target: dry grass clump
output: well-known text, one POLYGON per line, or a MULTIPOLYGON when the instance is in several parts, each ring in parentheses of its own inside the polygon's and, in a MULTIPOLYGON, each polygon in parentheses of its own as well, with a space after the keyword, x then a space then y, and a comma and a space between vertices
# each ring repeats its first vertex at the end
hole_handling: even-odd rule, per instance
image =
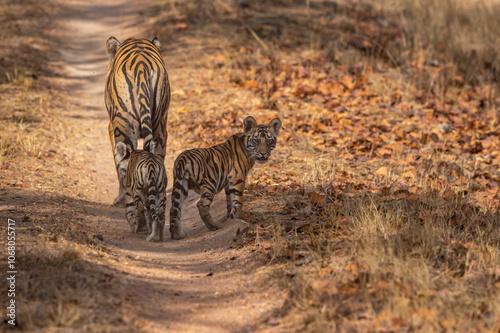
POLYGON ((45 238, 40 235, 36 237, 28 236, 31 244, 21 247, 16 255, 18 274, 17 282, 19 305, 17 322, 19 327, 26 330, 38 330, 46 328, 63 327, 67 329, 84 329, 94 331, 105 331, 113 327, 119 327, 123 324, 122 295, 122 287, 120 282, 110 273, 103 270, 96 261, 99 251, 96 247, 94 251, 88 247, 84 252, 80 246, 59 239, 55 235, 45 238))
POLYGON ((53 139, 57 136, 57 132, 51 131, 59 121, 56 117, 58 113, 52 106, 47 93, 39 91, 33 88, 20 87, 12 84, 5 84, 0 86, 0 92, 4 93, 6 97, 0 102, 0 106, 4 111, 3 117, 0 117, 0 164, 6 164, 19 156, 23 156, 39 158, 47 154, 47 144, 51 141, 47 138, 53 139))
POLYGON ((445 90, 452 86, 474 85, 500 80, 498 49, 500 41, 500 6, 498 2, 477 0, 472 1, 456 0, 435 1, 429 0, 395 0, 383 2, 368 0, 330 2, 322 1, 285 2, 267 1, 262 2, 252 1, 239 2, 221 1, 208 4, 204 2, 194 16, 189 9, 193 4, 189 2, 178 5, 166 1, 166 5, 176 10, 178 22, 188 23, 187 29, 200 24, 217 23, 232 31, 228 38, 229 44, 226 49, 231 55, 233 45, 237 52, 241 47, 258 46, 267 53, 269 48, 276 57, 281 52, 299 52, 307 50, 341 65, 354 66, 361 62, 369 64, 379 71, 385 71, 390 67, 400 69, 411 78, 413 83, 420 88, 445 90), (265 42, 265 47, 257 38, 265 42))
POLYGON ((500 60, 498 56, 498 46, 500 42, 500 22, 498 18, 500 14, 500 3, 493 1, 472 0, 474 1, 454 0, 437 1, 425 0, 410 1, 406 0, 397 0, 383 5, 385 9, 396 8, 396 12, 400 17, 400 23, 403 28, 404 38, 403 47, 412 51, 414 60, 421 59, 423 54, 428 64, 439 67, 454 64, 456 68, 449 68, 448 75, 462 75, 460 79, 467 83, 473 81, 477 84, 478 75, 484 75, 486 79, 498 81, 500 77, 498 71, 500 60), (456 73, 451 72, 456 69, 456 73))
POLYGON ((52 38, 48 32, 50 28, 54 26, 54 16, 60 5, 52 1, 46 1, 42 3, 26 1, 0 0, 0 15, 2 18, 0 33, 0 38, 3 42, 2 55, 0 62, 0 73, 7 73, 0 76, 0 83, 15 83, 21 74, 24 77, 36 80, 41 76, 49 74, 50 70, 46 62, 57 54, 51 46, 52 38))
POLYGON ((37 3, 27 3, 20 1, 0 0, 0 15, 4 18, 0 23, 0 36, 3 42, 2 55, 0 62, 0 94, 5 97, 0 100, 0 107, 3 111, 0 117, 0 165, 6 165, 18 156, 25 156, 39 158, 46 154, 47 135, 53 139, 55 131, 51 131, 54 122, 54 109, 51 103, 52 97, 48 91, 46 82, 40 84, 43 75, 48 75, 51 71, 48 65, 48 60, 57 56, 47 32, 54 24, 53 17, 59 7, 51 2, 46 2, 42 5, 37 3))
POLYGON ((468 189, 424 190, 414 193, 399 191, 388 194, 383 191, 370 193, 359 189, 353 184, 321 186, 317 182, 315 187, 303 188, 287 195, 279 215, 273 220, 256 218, 258 223, 256 244, 274 262, 287 263, 284 276, 290 293, 282 314, 292 313, 292 318, 300 318, 294 325, 296 332, 367 331, 373 330, 392 331, 424 331, 428 332, 447 331, 467 332, 474 331, 497 331, 500 327, 500 295, 497 291, 500 284, 500 213, 475 206, 468 189))
POLYGON ((338 11, 346 16, 331 21, 332 26, 345 31, 346 37, 331 44, 329 53, 342 63, 353 63, 349 58, 360 61, 367 61, 364 56, 357 56, 352 50, 357 50, 375 60, 384 60, 389 66, 401 69, 411 77, 414 84, 422 88, 446 90, 454 86, 474 85, 500 81, 498 47, 500 40, 500 2, 477 0, 470 1, 456 0, 433 1, 429 0, 403 0, 383 1, 361 0, 353 2, 340 2, 338 11))
MULTIPOLYGON (((492 20, 477 27, 475 20, 489 20, 491 16, 475 17, 468 23, 457 26, 468 7, 460 2, 411 3, 402 0, 392 7, 369 1, 308 2, 254 1, 228 3, 228 13, 213 19, 226 31, 234 31, 221 46, 222 52, 206 52, 202 70, 252 93, 258 101, 257 106, 237 106, 263 115, 283 117, 284 127, 270 161, 265 167, 253 170, 247 185, 246 209, 260 212, 247 217, 256 224, 238 235, 240 245, 247 244, 265 254, 270 262, 283 264, 290 296, 284 311, 296 331, 461 331, 498 330, 500 321, 499 295, 496 291, 500 285, 499 228, 497 162, 488 160, 497 153, 489 149, 498 131, 497 117, 486 117, 485 104, 499 105, 495 85, 480 85, 495 80, 495 66, 487 57, 489 44, 497 31, 492 20), (492 33, 486 39, 478 34, 482 29, 492 33), (465 41, 476 39, 475 51, 465 41), (418 26, 420 22, 430 22, 426 27, 418 26)), ((235 123, 235 112, 221 113, 192 128, 211 126, 218 135, 235 123)), ((208 38, 193 21, 185 27, 186 35, 208 38)), ((208 96, 217 93, 219 81, 207 79, 213 89, 208 96)))
POLYGON ((228 15, 228 5, 221 1, 209 1, 205 0, 195 1, 185 1, 163 0, 157 3, 160 9, 150 13, 155 19, 154 28, 155 30, 154 35, 163 36, 162 39, 171 42, 180 39, 186 31, 193 31, 193 28, 197 29, 202 26, 205 33, 209 33, 214 30, 212 23, 217 22, 228 15))

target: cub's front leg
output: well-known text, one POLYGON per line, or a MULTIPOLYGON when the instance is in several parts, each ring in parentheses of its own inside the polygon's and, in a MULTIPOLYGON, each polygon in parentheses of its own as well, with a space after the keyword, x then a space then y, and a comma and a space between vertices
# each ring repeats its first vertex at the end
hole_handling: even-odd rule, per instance
POLYGON ((228 214, 231 218, 235 218, 242 219, 243 217, 242 205, 244 200, 243 195, 245 184, 245 180, 240 179, 234 183, 230 183, 227 191, 226 192, 226 198, 228 191, 230 196, 229 200, 231 201, 231 213, 229 213, 229 201, 228 204, 228 214))
POLYGON ((224 188, 225 192, 227 205, 227 210, 226 219, 228 219, 233 218, 234 214, 233 213, 234 208, 233 206, 230 192, 229 187, 224 188))

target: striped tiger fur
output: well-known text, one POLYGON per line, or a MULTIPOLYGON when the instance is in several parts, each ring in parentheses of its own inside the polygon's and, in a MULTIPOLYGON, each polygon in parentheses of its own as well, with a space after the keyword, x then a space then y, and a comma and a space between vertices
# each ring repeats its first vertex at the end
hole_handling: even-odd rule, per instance
MULTIPOLYGON (((126 218, 133 232, 137 233, 141 227, 139 221, 139 214, 143 214, 149 235, 146 240, 149 241, 163 241, 163 233, 165 224, 166 194, 167 178, 163 160, 160 156, 144 150, 135 150, 130 154, 125 179, 126 195, 125 193, 126 214, 126 218)), ((118 145, 123 147, 126 144, 119 142, 118 145)))
POLYGON ((123 181, 126 170, 126 162, 130 156, 127 152, 137 149, 137 144, 140 137, 144 139, 144 149, 159 155, 164 158, 166 150, 167 134, 167 116, 170 100, 170 89, 167 72, 160 51, 160 42, 155 38, 151 41, 140 39, 130 38, 121 43, 114 37, 110 37, 106 43, 106 50, 111 60, 105 90, 105 102, 110 120, 108 128, 119 182, 119 193, 113 204, 116 206, 124 204, 125 192, 123 181), (125 144, 127 149, 119 149, 116 144, 121 142, 125 144))
POLYGON ((215 221, 210 213, 210 206, 215 195, 224 188, 227 202, 227 218, 242 218, 243 194, 246 178, 256 161, 265 164, 276 144, 276 139, 282 122, 277 118, 273 119, 268 125, 258 125, 254 118, 250 116, 244 120, 244 132, 233 135, 225 142, 209 148, 187 150, 180 154, 175 161, 173 174, 174 180, 172 194, 172 205, 170 211, 170 230, 172 239, 181 239, 186 237, 181 226, 181 211, 184 199, 188 196, 188 190, 192 189, 201 195, 197 205, 200 216, 208 229, 215 230, 224 226, 219 222, 215 221))

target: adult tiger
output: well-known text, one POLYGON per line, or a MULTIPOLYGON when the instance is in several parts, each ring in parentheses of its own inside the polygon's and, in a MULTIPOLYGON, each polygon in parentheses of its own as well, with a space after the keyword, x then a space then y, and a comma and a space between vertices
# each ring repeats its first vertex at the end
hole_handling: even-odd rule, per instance
POLYGON ((130 156, 129 152, 137 149, 138 138, 144 138, 143 149, 159 155, 164 159, 166 150, 167 134, 167 116, 170 100, 170 89, 167 72, 160 51, 160 42, 155 38, 151 41, 140 39, 130 38, 121 43, 114 37, 110 37, 106 43, 106 51, 111 58, 105 90, 105 101, 110 119, 109 132, 119 184, 119 193, 113 204, 116 206, 124 204, 125 194, 124 179, 126 171, 127 162, 130 156), (116 144, 120 142, 124 143, 124 147, 116 144))
POLYGON ((172 203, 170 213, 170 230, 172 239, 181 239, 186 237, 181 227, 181 211, 183 202, 188 194, 188 190, 192 189, 201 195, 197 205, 200 216, 208 229, 213 230, 221 228, 222 224, 214 220, 210 213, 210 206, 215 195, 224 188, 227 202, 227 218, 242 218, 243 194, 246 178, 256 161, 261 164, 267 161, 276 144, 276 138, 282 123, 278 118, 274 118, 268 125, 258 125, 254 118, 250 116, 244 120, 244 132, 233 135, 225 142, 209 148, 187 150, 180 154, 174 162, 174 177, 172 195, 172 203))

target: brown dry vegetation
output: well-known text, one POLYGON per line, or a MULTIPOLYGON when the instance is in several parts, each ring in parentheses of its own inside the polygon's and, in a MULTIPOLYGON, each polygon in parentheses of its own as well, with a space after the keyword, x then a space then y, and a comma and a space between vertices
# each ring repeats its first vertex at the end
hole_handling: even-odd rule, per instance
MULTIPOLYGON (((181 87, 172 82, 172 106, 169 117, 169 154, 174 156, 184 149, 215 144, 241 129, 241 120, 253 114, 260 123, 280 116, 284 125, 269 164, 256 166, 248 180, 245 207, 250 226, 237 234, 235 246, 251 250, 273 270, 272 276, 289 294, 279 315, 269 322, 279 324, 274 331, 321 332, 377 332, 498 331, 500 327, 500 274, 499 115, 500 98, 498 88, 499 9, 494 1, 417 1, 397 0, 381 5, 374 1, 160 1, 142 14, 155 17, 150 33, 198 53, 186 55, 186 61, 196 68, 199 77, 179 77, 188 84, 181 87)), ((29 216, 39 214, 34 222, 27 216, 26 243, 19 248, 20 271, 32 277, 21 277, 24 304, 22 321, 25 329, 55 328, 135 330, 132 322, 124 323, 122 279, 94 263, 108 258, 106 250, 89 237, 95 231, 68 207, 86 206, 72 196, 33 197, 40 203, 55 201, 62 218, 51 211, 26 207, 29 216), (61 226, 48 221, 63 218, 69 222, 61 226), (95 303, 101 316, 95 318, 95 303)), ((55 135, 59 98, 38 83, 44 64, 35 52, 27 59, 15 57, 3 49, 1 66, 7 72, 0 86, 2 109, 0 151, 0 168, 4 167, 0 194, 16 187, 22 193, 27 184, 14 176, 16 163, 43 168, 57 152, 50 147, 65 138, 55 135)), ((28 23, 38 10, 47 15, 47 8, 7 1, 2 10, 15 20, 3 21, 11 50, 25 37, 12 22, 28 23)), ((60 179, 40 181, 50 186, 60 186, 76 177, 59 174, 60 179)), ((35 29, 36 33, 50 28, 50 20, 35 29)), ((83 208, 84 212, 107 207, 97 205, 83 208)), ((34 36, 39 43, 47 43, 44 35, 34 36)), ((169 65, 168 42, 165 57, 169 65)))
MULTIPOLYGON (((256 114, 263 121, 279 116, 284 119, 284 127, 273 160, 266 167, 253 170, 247 197, 248 217, 255 224, 238 237, 240 244, 254 248, 276 266, 276 278, 281 279, 290 293, 281 314, 288 330, 300 332, 363 331, 497 331, 500 327, 500 281, 498 167, 499 104, 497 48, 499 44, 498 7, 494 2, 428 1, 402 1, 381 5, 368 1, 353 2, 287 1, 204 2, 196 11, 180 10, 171 2, 164 6, 169 14, 159 20, 158 34, 168 33, 174 38, 203 29, 207 31, 231 32, 216 50, 209 49, 200 63, 200 73, 213 83, 210 91, 246 89, 254 93, 236 108, 227 98, 213 109, 190 104, 188 95, 200 93, 180 91, 181 106, 171 118, 193 147, 211 145, 237 129, 244 114, 256 114), (195 121, 188 124, 182 114, 189 114, 195 121)), ((198 36, 209 39, 213 36, 208 32, 198 36)))
POLYGON ((50 126, 56 118, 53 114, 54 109, 49 105, 50 91, 45 81, 39 79, 50 72, 47 59, 56 55, 50 48, 51 39, 48 32, 54 27, 51 21, 56 9, 50 2, 46 5, 28 4, 16 1, 2 1, 0 12, 2 18, 2 28, 0 32, 0 37, 4 43, 0 55, 0 91, 2 98, 0 102, 2 127, 0 138, 0 162, 3 164, 18 155, 27 155, 37 158, 46 152, 44 148, 47 140, 39 140, 40 137, 54 138, 50 134, 50 126))
MULTIPOLYGON (((1 0, 0 5, 0 38, 2 42, 0 53, 0 176, 0 216, 2 220, 2 234, 6 236, 6 218, 13 218, 16 222, 17 243, 16 248, 16 269, 19 273, 16 279, 17 329, 24 331, 63 330, 70 327, 96 331, 101 330, 134 331, 135 325, 131 323, 124 325, 121 304, 124 293, 121 285, 112 274, 95 263, 97 259, 106 257, 106 250, 98 244, 98 240, 89 238, 92 229, 82 224, 86 203, 62 194, 58 191, 79 182, 71 173, 81 171, 81 166, 76 165, 69 175, 66 169, 73 162, 70 157, 59 150, 68 136, 61 114, 67 102, 59 87, 48 80, 58 70, 53 64, 60 58, 54 47, 58 42, 53 30, 57 27, 55 19, 60 13, 60 5, 54 2, 21 1, 1 0), (72 207, 78 207, 80 214, 76 213, 72 207)), ((7 281, 3 278, 0 284, 2 304, 7 304, 7 281)), ((3 305, 1 313, 2 321, 0 325, 2 331, 12 327, 7 324, 6 309, 3 305)), ((3 269, 7 270, 7 257, 2 254, 1 259, 3 269)), ((2 235, 0 244, 2 248, 7 249, 7 240, 2 235)), ((97 211, 95 205, 87 210, 97 211)))

